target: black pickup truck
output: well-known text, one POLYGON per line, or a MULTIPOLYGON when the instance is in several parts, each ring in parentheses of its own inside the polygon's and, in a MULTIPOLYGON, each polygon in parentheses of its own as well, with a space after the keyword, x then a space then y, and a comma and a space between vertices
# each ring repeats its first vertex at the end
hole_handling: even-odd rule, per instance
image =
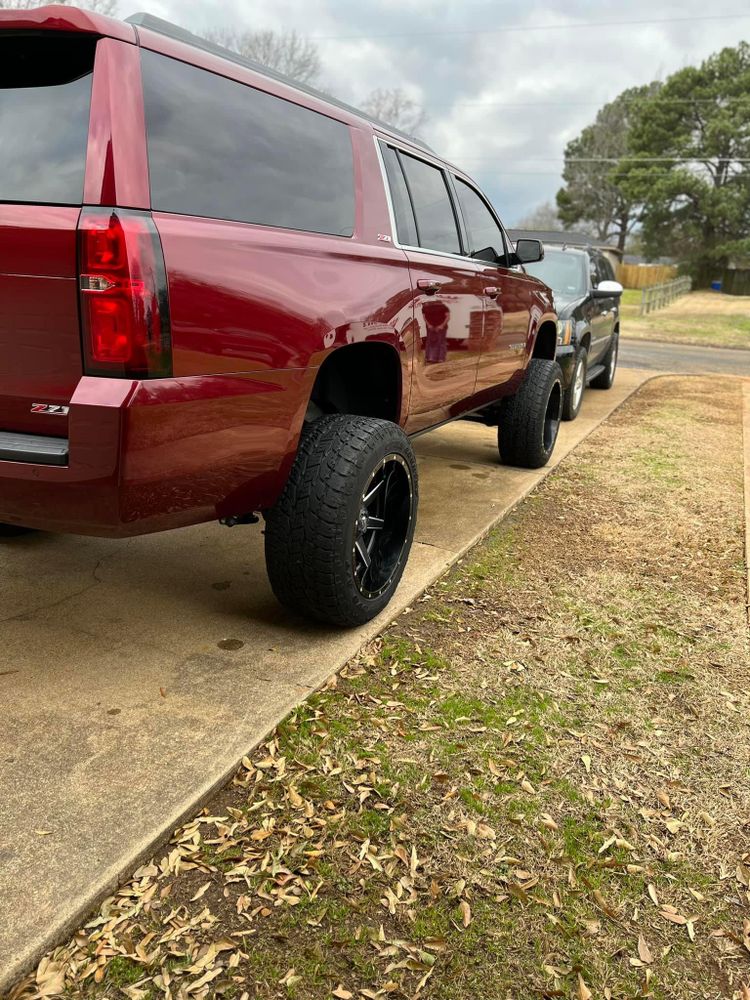
POLYGON ((558 318, 557 359, 563 373, 564 395, 562 417, 567 420, 574 420, 580 409, 585 385, 597 388, 608 389, 613 385, 617 363, 620 322, 619 304, 623 288, 615 279, 612 265, 602 253, 591 247, 583 248, 547 243, 543 260, 525 265, 526 272, 541 279, 552 289, 558 318))

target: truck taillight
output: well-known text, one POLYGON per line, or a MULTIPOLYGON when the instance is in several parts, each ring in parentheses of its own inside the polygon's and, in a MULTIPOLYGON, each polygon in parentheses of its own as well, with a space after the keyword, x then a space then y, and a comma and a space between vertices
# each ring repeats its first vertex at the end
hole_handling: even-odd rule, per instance
POLYGON ((166 274, 160 239, 153 221, 148 213, 115 209, 83 209, 79 223, 79 275, 84 366, 87 374, 142 378, 165 377, 171 375, 172 365, 169 307, 166 274))

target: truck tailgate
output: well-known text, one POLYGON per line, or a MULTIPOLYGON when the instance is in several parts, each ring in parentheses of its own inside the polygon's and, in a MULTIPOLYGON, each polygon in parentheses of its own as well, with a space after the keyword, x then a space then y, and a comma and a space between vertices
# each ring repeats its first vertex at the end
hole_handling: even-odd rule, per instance
POLYGON ((57 437, 67 437, 67 406, 82 373, 77 276, 77 226, 83 199, 96 38, 90 35, 73 36, 56 32, 23 32, 7 29, 0 22, 0 432, 22 432, 57 437))

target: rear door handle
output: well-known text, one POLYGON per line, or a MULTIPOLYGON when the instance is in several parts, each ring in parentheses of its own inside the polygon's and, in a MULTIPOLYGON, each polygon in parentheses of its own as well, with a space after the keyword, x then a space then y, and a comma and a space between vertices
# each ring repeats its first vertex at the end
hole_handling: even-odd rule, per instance
POLYGON ((496 286, 484 286, 484 295, 490 298, 495 299, 501 294, 501 289, 496 286))
POLYGON ((417 280, 417 288, 429 295, 433 295, 440 290, 445 281, 434 279, 423 278, 417 280))

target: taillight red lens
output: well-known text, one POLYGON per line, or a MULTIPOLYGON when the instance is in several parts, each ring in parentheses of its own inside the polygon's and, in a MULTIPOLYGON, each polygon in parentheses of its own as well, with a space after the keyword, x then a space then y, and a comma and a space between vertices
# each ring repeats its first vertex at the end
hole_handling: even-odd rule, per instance
POLYGON ((84 362, 86 374, 142 378, 171 376, 172 363, 168 295, 163 255, 157 229, 148 213, 110 209, 84 209, 79 222, 79 272, 84 362))

